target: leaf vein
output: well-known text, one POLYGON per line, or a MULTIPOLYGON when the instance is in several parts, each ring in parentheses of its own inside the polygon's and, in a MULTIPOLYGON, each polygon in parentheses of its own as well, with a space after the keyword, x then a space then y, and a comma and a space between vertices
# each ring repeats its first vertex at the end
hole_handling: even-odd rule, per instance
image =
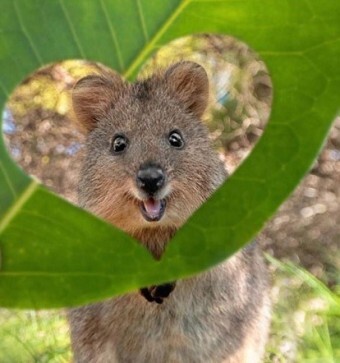
POLYGON ((138 13, 140 20, 143 32, 143 33, 145 40, 146 44, 149 40, 149 37, 146 25, 145 18, 143 12, 143 10, 141 5, 140 0, 136 0, 137 4, 138 13))
POLYGON ((65 5, 63 1, 64 0, 58 0, 60 6, 67 23, 72 35, 74 41, 82 58, 85 59, 86 59, 85 53, 83 49, 76 33, 69 14, 65 5))
POLYGON ((16 202, 8 209, 0 223, 0 235, 4 231, 16 215, 20 212, 21 208, 25 203, 32 195, 36 190, 38 188, 39 184, 36 180, 32 180, 30 184, 27 187, 16 200, 16 202))
POLYGON ((15 200, 17 198, 17 194, 14 188, 3 164, 0 159, 0 170, 4 176, 4 178, 15 200))
POLYGON ((20 28, 22 32, 22 33, 28 42, 29 45, 40 66, 42 66, 44 63, 41 56, 38 51, 29 33, 24 24, 19 8, 17 5, 17 1, 15 0, 13 3, 14 8, 20 28))
POLYGON ((112 22, 110 20, 109 16, 104 0, 100 0, 100 5, 106 21, 108 28, 109 28, 111 37, 115 48, 117 53, 118 62, 119 64, 120 70, 123 70, 125 67, 124 62, 120 48, 116 32, 112 22))
POLYGON ((61 231, 67 232, 69 235, 73 235, 74 231, 75 232, 73 228, 68 228, 68 225, 64 223, 60 222, 55 219, 53 219, 39 213, 34 212, 34 211, 22 209, 20 212, 21 214, 25 214, 35 218, 40 219, 45 222, 51 224, 49 225, 58 227, 61 234, 61 231))
POLYGON ((334 43, 338 43, 340 40, 340 38, 336 38, 334 39, 329 39, 325 41, 318 44, 316 44, 305 49, 304 52, 304 53, 308 53, 308 52, 316 50, 326 45, 333 45, 334 43))
POLYGON ((320 91, 318 95, 319 96, 323 94, 325 94, 324 93, 328 87, 331 80, 326 72, 326 69, 320 69, 318 65, 309 57, 307 55, 303 54, 303 58, 320 74, 324 78, 326 83, 324 87, 321 89, 320 87, 320 91))
POLYGON ((57 272, 45 271, 1 271, 0 274, 0 278, 3 277, 15 277, 19 276, 26 277, 59 277, 61 278, 70 276, 74 277, 75 276, 92 276, 101 277, 111 279, 117 276, 114 274, 105 273, 89 272, 81 272, 83 271, 77 272, 78 271, 73 272, 55 271, 57 272))

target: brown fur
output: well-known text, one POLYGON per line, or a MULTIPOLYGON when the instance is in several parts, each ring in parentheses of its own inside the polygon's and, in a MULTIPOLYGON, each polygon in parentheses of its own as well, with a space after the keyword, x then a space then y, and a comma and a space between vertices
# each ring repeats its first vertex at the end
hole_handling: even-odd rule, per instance
MULTIPOLYGON (((193 62, 182 62, 174 65, 165 72, 157 74, 146 80, 130 84, 123 82, 117 74, 106 74, 84 78, 75 87, 73 94, 74 109, 79 121, 88 132, 87 153, 79 186, 79 198, 80 204, 136 238, 148 248, 156 258, 160 258, 167 243, 176 231, 225 179, 225 172, 222 164, 210 145, 207 130, 199 119, 206 108, 208 96, 208 79, 203 68, 193 62), (136 185, 136 174, 141 165, 149 161, 162 166, 166 173, 166 184, 156 197, 167 199, 166 211, 160 222, 148 222, 143 218, 139 209, 140 199, 146 198, 136 185), (111 138, 117 133, 124 133, 129 139, 128 150, 122 155, 111 155, 110 148, 111 138), (174 129, 180 130, 185 140, 185 147, 180 150, 171 149, 166 136, 174 129)), ((178 281, 174 290, 162 305, 148 302, 138 293, 132 293, 100 303, 75 309, 70 312, 72 343, 77 362, 172 363, 232 363, 236 362, 253 363, 260 362, 264 350, 269 320, 266 269, 254 243, 215 268, 189 279, 178 281)))

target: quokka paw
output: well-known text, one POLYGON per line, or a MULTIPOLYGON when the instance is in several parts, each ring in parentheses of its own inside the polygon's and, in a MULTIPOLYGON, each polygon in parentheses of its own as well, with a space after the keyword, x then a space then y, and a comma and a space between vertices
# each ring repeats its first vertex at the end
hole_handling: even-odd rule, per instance
POLYGON ((164 299, 167 298, 174 289, 176 284, 176 282, 173 282, 164 284, 160 285, 157 285, 146 288, 144 288, 140 289, 140 292, 145 299, 150 302, 155 302, 158 304, 162 304, 164 299))

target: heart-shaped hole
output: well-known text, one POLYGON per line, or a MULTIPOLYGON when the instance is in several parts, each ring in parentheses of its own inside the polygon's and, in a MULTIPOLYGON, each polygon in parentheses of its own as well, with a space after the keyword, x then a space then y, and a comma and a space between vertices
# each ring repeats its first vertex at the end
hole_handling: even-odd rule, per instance
MULTIPOLYGON (((102 65, 85 61, 65 61, 44 67, 28 77, 14 92, 5 107, 3 128, 6 144, 11 155, 27 173, 33 175, 49 188, 73 202, 77 203, 77 189, 83 146, 85 138, 72 121, 70 95, 70 91, 78 79, 86 75, 101 72, 107 68, 102 65)), ((182 38, 174 41, 161 49, 146 63, 141 72, 143 79, 153 73, 154 68, 165 68, 179 60, 191 60, 202 65, 208 73, 210 84, 210 96, 208 109, 204 116, 204 121, 208 126, 213 144, 225 161, 226 168, 230 174, 249 153, 257 140, 261 135, 269 116, 272 94, 272 85, 265 65, 247 45, 231 37, 204 34, 182 38)))

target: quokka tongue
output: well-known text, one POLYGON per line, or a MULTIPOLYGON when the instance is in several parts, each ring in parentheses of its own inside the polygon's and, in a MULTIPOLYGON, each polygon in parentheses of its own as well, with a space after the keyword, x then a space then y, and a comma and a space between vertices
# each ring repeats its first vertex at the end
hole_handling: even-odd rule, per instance
POLYGON ((149 199, 143 202, 144 203, 144 207, 148 215, 152 217, 158 217, 161 211, 161 201, 159 200, 154 200, 153 198, 149 198, 149 199))

